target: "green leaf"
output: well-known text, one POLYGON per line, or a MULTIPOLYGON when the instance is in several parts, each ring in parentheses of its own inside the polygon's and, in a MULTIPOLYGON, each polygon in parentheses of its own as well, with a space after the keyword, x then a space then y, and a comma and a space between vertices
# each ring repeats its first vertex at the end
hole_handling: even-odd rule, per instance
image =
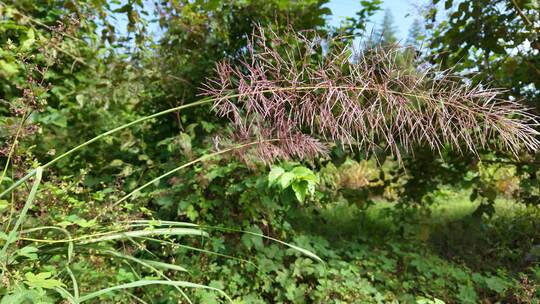
POLYGON ((489 277, 485 278, 485 282, 488 288, 500 294, 504 292, 507 288, 508 287, 508 283, 502 279, 498 277, 494 276, 489 277))
POLYGON ((33 29, 30 28, 26 34, 26 39, 21 43, 20 50, 22 51, 26 51, 30 49, 35 42, 35 35, 33 29))
POLYGON ((97 225, 96 221, 95 219, 89 220, 83 219, 81 219, 75 222, 75 223, 81 227, 83 228, 87 228, 92 227, 97 225))
POLYGON ((55 279, 50 279, 52 273, 48 272, 43 272, 36 275, 31 272, 26 272, 25 275, 26 280, 25 282, 28 286, 36 288, 52 289, 57 287, 61 287, 65 285, 60 281, 55 279))
POLYGON ((285 189, 291 185, 291 184, 294 180, 296 176, 293 173, 289 172, 285 172, 280 176, 279 181, 280 185, 282 189, 285 189))
POLYGON ((311 170, 307 168, 302 166, 297 166, 299 167, 295 167, 291 172, 292 173, 299 179, 303 179, 307 178, 310 179, 316 176, 315 175, 311 170))
POLYGON ((51 301, 47 302, 48 298, 43 290, 27 289, 23 285, 18 285, 13 293, 3 296, 0 301, 0 304, 15 304, 38 303, 54 303, 51 301))
POLYGON ((190 154, 192 151, 192 142, 191 138, 188 133, 182 132, 179 136, 179 142, 180 146, 185 154, 190 154))
POLYGON ((66 217, 64 221, 58 224, 60 226, 68 226, 72 224, 75 224, 83 228, 85 228, 92 227, 96 225, 96 221, 95 219, 89 220, 84 219, 74 214, 72 214, 67 217, 66 217))
POLYGON ((308 182, 304 181, 299 181, 301 182, 295 182, 292 184, 292 188, 295 194, 295 195, 299 202, 303 203, 305 199, 308 187, 308 182))
POLYGON ((7 62, 4 60, 0 60, 0 74, 2 74, 5 76, 11 76, 18 73, 18 65, 15 63, 7 62))
POLYGON ((6 295, 1 299, 0 304, 17 304, 24 303, 24 301, 29 300, 26 293, 20 291, 12 294, 6 295))
POLYGON ((66 128, 68 124, 66 115, 63 111, 59 111, 56 109, 49 107, 47 109, 37 120, 38 121, 45 124, 51 124, 57 126, 61 128, 66 128))
POLYGON ((276 166, 271 169, 271 170, 268 177, 268 181, 270 186, 274 185, 274 184, 281 175, 285 172, 284 169, 278 166, 276 166))
POLYGON ((0 200, 0 211, 3 211, 4 210, 10 205, 8 201, 6 200, 2 200, 4 199, 0 200))
POLYGON ((460 285, 459 288, 458 299, 459 299, 461 303, 471 303, 469 304, 477 303, 477 295, 474 288, 472 286, 468 285, 460 285))
POLYGON ((262 235, 262 232, 259 227, 255 226, 252 226, 248 231, 249 233, 244 234, 241 239, 243 244, 248 248, 254 248, 258 250, 261 250, 264 246, 261 235, 262 235))
POLYGON ((123 165, 125 163, 122 160, 118 159, 113 159, 115 160, 111 161, 109 165, 112 167, 118 167, 123 165))
POLYGON ((38 253, 38 248, 31 246, 26 246, 16 251, 18 252, 16 252, 17 255, 26 257, 31 260, 35 260, 38 258, 37 251, 38 253))

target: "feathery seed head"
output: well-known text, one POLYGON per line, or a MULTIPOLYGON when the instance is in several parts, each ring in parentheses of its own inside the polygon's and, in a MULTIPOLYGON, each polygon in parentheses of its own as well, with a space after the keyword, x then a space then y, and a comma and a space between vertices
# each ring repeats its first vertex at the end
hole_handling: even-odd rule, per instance
POLYGON ((253 35, 248 45, 246 54, 240 64, 234 65, 227 61, 216 64, 216 77, 208 81, 204 88, 204 94, 215 98, 214 109, 218 115, 229 118, 234 129, 234 140, 241 142, 254 139, 262 141, 252 149, 253 155, 268 163, 276 159, 309 158, 325 155, 331 142, 370 154, 380 149, 387 150, 400 158, 402 153, 412 152, 415 146, 426 145, 438 152, 447 146, 462 152, 468 151, 477 154, 479 150, 495 147, 517 154, 521 148, 537 150, 540 145, 535 128, 537 121, 518 103, 499 99, 500 90, 469 86, 461 79, 451 73, 412 59, 412 55, 405 50, 395 47, 387 49, 379 47, 355 51, 337 40, 332 43, 325 42, 324 56, 319 38, 312 32, 279 34, 259 28, 253 35))

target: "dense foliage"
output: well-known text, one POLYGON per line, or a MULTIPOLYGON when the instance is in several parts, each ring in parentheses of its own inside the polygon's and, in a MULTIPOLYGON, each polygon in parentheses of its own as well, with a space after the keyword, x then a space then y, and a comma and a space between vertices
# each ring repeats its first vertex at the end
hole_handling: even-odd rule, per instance
POLYGON ((173 0, 161 2, 85 0, 15 1, 0 1, 0 181, 0 303, 538 303, 540 299, 540 182, 537 126, 533 120, 538 108, 539 4, 535 0, 481 1, 434 1, 414 25, 404 48, 398 45, 389 11, 373 38, 354 53, 350 47, 355 35, 365 35, 367 21, 383 7, 380 0, 360 1, 363 9, 336 28, 328 26, 328 0, 237 0, 231 1, 173 0))

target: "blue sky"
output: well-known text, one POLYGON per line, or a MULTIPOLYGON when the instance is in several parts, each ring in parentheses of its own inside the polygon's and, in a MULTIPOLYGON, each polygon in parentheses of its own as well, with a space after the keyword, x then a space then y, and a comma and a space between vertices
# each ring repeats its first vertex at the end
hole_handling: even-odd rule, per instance
MULTIPOLYGON (((374 25, 377 26, 381 24, 385 10, 389 9, 393 14, 397 37, 401 40, 405 40, 408 34, 409 28, 414 19, 418 17, 418 13, 417 6, 420 2, 417 0, 383 0, 382 11, 373 16, 367 32, 371 32, 371 29, 374 25)), ((333 15, 330 21, 330 25, 337 26, 343 20, 348 17, 353 17, 357 11, 361 10, 360 0, 330 0, 328 6, 332 11, 333 15)))

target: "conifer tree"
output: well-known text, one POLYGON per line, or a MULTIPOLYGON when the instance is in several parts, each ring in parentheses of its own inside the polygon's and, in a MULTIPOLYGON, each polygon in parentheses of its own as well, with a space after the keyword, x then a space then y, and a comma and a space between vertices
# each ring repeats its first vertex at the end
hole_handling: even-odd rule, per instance
POLYGON ((411 25, 406 42, 406 46, 411 46, 417 49, 420 48, 423 35, 422 25, 418 19, 415 19, 411 25))
POLYGON ((375 37, 382 46, 388 46, 393 45, 397 43, 396 31, 393 16, 391 10, 387 9, 380 27, 380 29, 375 32, 375 37))

